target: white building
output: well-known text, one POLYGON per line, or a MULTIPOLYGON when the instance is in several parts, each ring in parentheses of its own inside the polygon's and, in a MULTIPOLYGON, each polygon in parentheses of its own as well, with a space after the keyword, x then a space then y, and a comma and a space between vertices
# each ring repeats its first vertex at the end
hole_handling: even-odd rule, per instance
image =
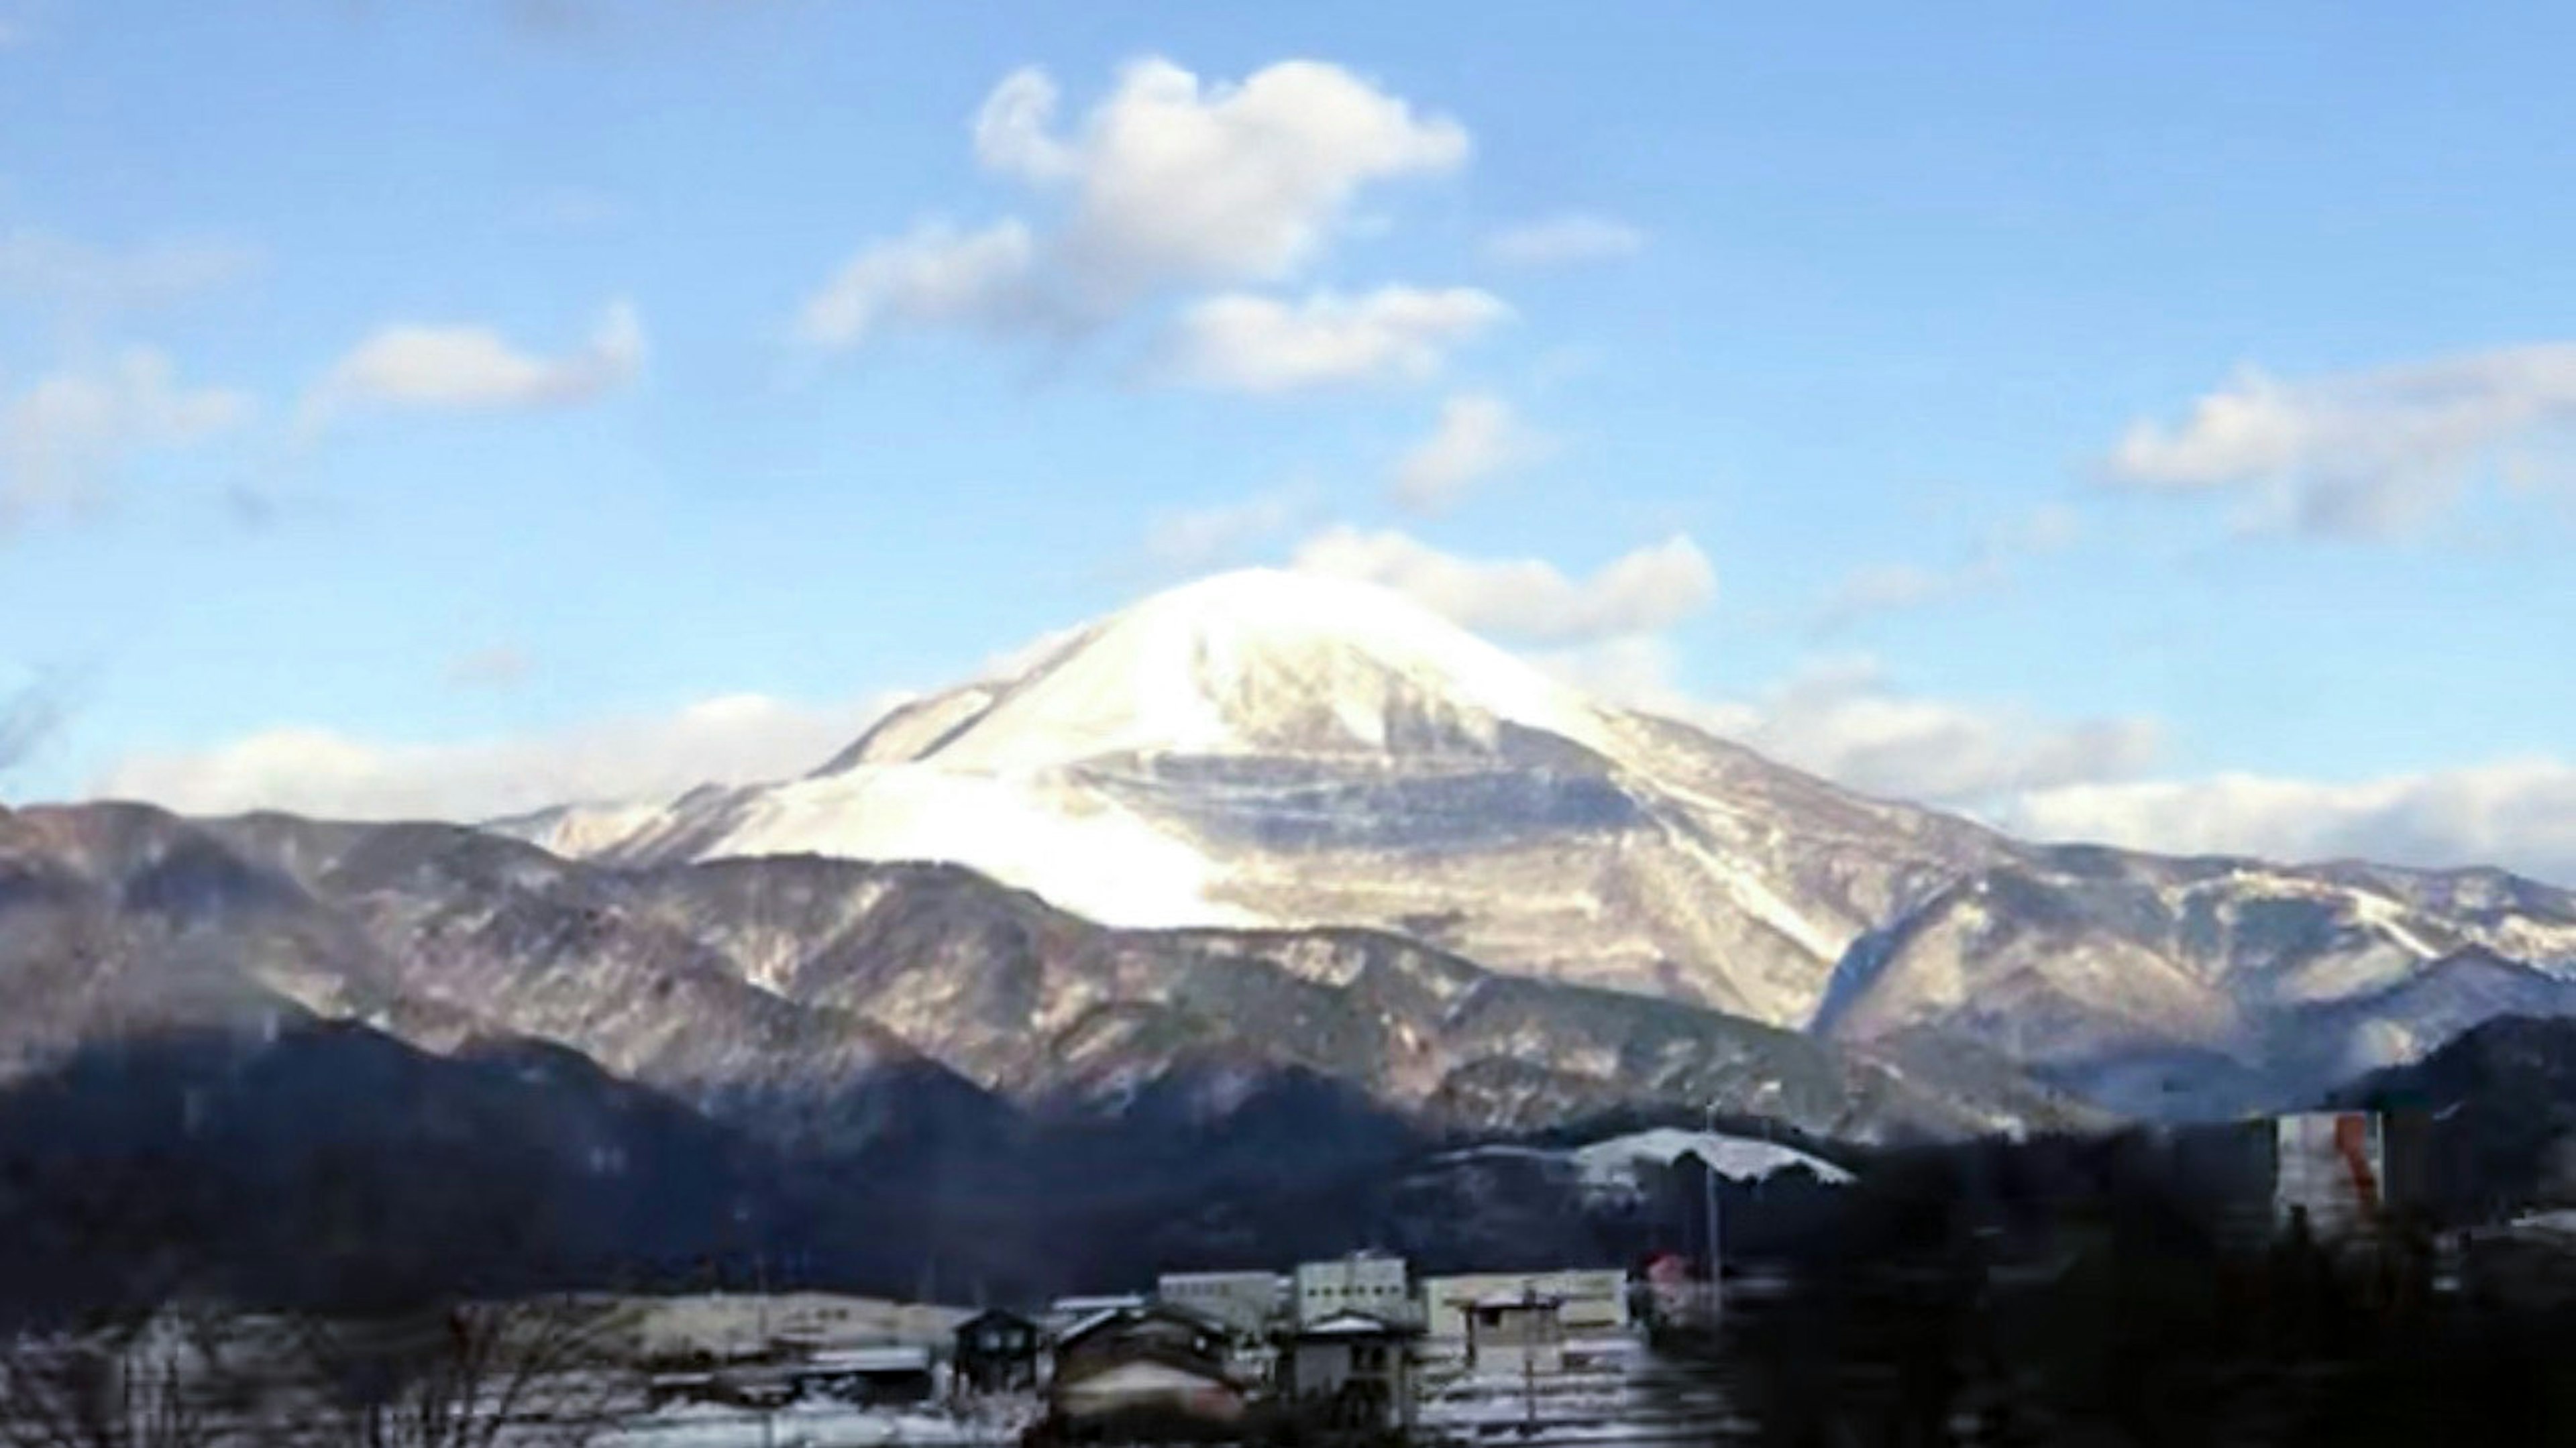
POLYGON ((1245 1335, 1258 1335, 1285 1311, 1290 1289, 1287 1281, 1274 1272, 1264 1270, 1168 1273, 1158 1278, 1155 1295, 1159 1301, 1199 1313, 1245 1335))
POLYGON ((1299 1264, 1295 1276, 1295 1307, 1298 1326, 1308 1327, 1340 1313, 1359 1312, 1392 1324, 1412 1324, 1419 1320, 1417 1305, 1412 1301, 1407 1264, 1403 1258, 1369 1250, 1326 1261, 1299 1264))
POLYGON ((1484 1273, 1426 1278, 1422 1285, 1424 1320, 1430 1338, 1446 1341, 1464 1340, 1469 1334, 1469 1315, 1476 1302, 1535 1294, 1559 1303, 1558 1319, 1565 1333, 1578 1337, 1609 1334, 1625 1330, 1632 1320, 1625 1271, 1612 1269, 1571 1269, 1524 1273, 1484 1273))

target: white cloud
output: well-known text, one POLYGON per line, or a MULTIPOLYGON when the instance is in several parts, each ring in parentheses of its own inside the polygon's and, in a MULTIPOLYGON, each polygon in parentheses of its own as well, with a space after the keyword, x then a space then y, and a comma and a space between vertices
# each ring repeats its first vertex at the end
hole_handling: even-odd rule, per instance
POLYGON ((1621 258, 1641 252, 1647 239, 1640 229, 1614 219, 1582 213, 1565 213, 1498 230, 1485 241, 1486 256, 1500 263, 1518 266, 1549 266, 1621 258))
POLYGON ((1985 810, 2021 791, 2134 775, 2153 761, 2161 733, 2154 721, 2138 717, 2046 722, 2009 707, 1979 706, 1910 695, 1896 688, 1876 661, 1864 657, 1813 662, 1756 699, 1712 706, 1699 712, 1704 723, 1767 754, 1868 793, 1985 810))
POLYGON ((631 382, 641 371, 647 349, 640 319, 632 305, 621 301, 607 307, 585 345, 558 356, 542 356, 521 351, 491 328, 467 325, 394 324, 375 332, 338 361, 306 396, 306 423, 315 425, 345 411, 364 407, 464 411, 536 408, 580 404, 631 382))
POLYGON ((1505 401, 1487 394, 1463 393, 1447 398, 1432 432, 1399 460, 1392 479, 1392 493, 1399 505, 1418 512, 1435 512, 1453 505, 1480 481, 1538 457, 1546 450, 1547 440, 1523 424, 1505 401))
POLYGON ((2171 852, 2241 854, 2292 860, 2358 858, 2435 868, 2490 862, 2562 883, 2576 883, 2576 763, 2542 757, 2348 782, 2326 782, 2236 773, 2196 779, 2077 785, 2037 791, 2019 800, 2004 818, 2015 828, 2046 838, 2102 842, 2171 852))
POLYGON ((98 484, 138 452, 187 444, 234 426, 251 412, 250 397, 232 389, 182 387, 168 356, 151 348, 134 348, 97 369, 64 371, 44 378, 0 408, 0 523, 37 506, 75 504, 87 498, 98 484))
POLYGON ((2181 424, 2134 421, 2105 461, 2111 479, 2130 486, 2185 492, 2236 492, 2252 497, 2251 522, 2323 535, 2386 536, 2422 522, 2449 504, 2485 466, 2510 466, 2514 448, 2560 445, 2576 419, 2576 342, 2502 348, 2392 367, 2287 382, 2250 368, 2196 402, 2181 424))
POLYGON ((118 251, 89 246, 50 233, 22 228, 0 236, 0 291, 25 296, 82 317, 169 303, 238 281, 259 267, 259 251, 238 242, 209 237, 172 238, 118 251))
POLYGON ((1536 661, 1573 685, 1629 707, 1691 722, 1778 760, 1869 794, 2008 818, 2025 792, 2133 777, 2153 762, 2162 734, 2155 720, 2133 717, 2050 722, 2015 707, 1942 700, 1905 692, 1872 657, 1854 656, 1811 660, 1782 682, 1750 698, 1710 700, 1685 691, 1673 678, 1673 648, 1662 638, 1636 636, 1540 656, 1536 661))
POLYGON ((1666 638, 1637 634, 1542 654, 1533 660, 1574 686, 1630 707, 1689 721, 1781 761, 1873 795, 1968 811, 2027 838, 2100 843, 2173 854, 2231 854, 2290 861, 2357 858, 2433 869, 2492 863, 2545 879, 2576 885, 2576 762, 2540 757, 2344 783, 2236 773, 2181 780, 2139 778, 2153 766, 2164 732, 2156 720, 2131 716, 2055 722, 2011 706, 1939 699, 1906 692, 1867 656, 1815 660, 1756 697, 1711 701, 1676 684, 1673 647, 1666 638))
POLYGON ((1186 308, 1164 337, 1154 372, 1164 379, 1215 390, 1273 394, 1340 384, 1424 380, 1439 373, 1450 350, 1470 341, 1510 315, 1510 309, 1491 294, 1468 287, 1431 290, 1390 286, 1357 296, 1319 291, 1296 303, 1240 292, 1208 298, 1186 308))
POLYGON ((1618 557, 1585 579, 1573 579, 1541 559, 1471 559, 1445 553, 1397 531, 1366 532, 1345 526, 1320 532, 1297 547, 1291 565, 1300 570, 1362 580, 1390 588, 1472 630, 1529 642, 1566 644, 1661 631, 1705 609, 1715 598, 1717 580, 1710 561, 1688 537, 1677 536, 1618 557))
POLYGON ((1237 558, 1250 549, 1293 528, 1309 511, 1310 499, 1301 491, 1283 490, 1264 493, 1237 502, 1170 510, 1157 514, 1148 524, 1144 546, 1148 559, 1162 568, 1185 571, 1202 571, 1237 558))
POLYGON ((1235 83, 1209 83, 1166 60, 1148 58, 1123 66, 1112 90, 1068 129, 1058 126, 1061 92, 1046 71, 1030 67, 1005 78, 988 96, 970 126, 976 158, 987 170, 1028 185, 1060 214, 1044 228, 1014 217, 968 234, 936 222, 862 248, 803 308, 798 334, 815 345, 845 349, 870 340, 881 320, 1054 335, 1111 322, 1148 300, 1183 288, 1282 280, 1313 261, 1347 225, 1354 200, 1371 184, 1454 170, 1469 154, 1468 134, 1453 119, 1417 114, 1408 103, 1341 67, 1310 61, 1282 61, 1235 83))
POLYGON ((1021 70, 997 87, 974 122, 976 154, 992 170, 1069 193, 1070 213, 1053 249, 1066 280, 1099 305, 1118 306, 1166 284, 1280 279, 1318 254, 1362 187, 1373 182, 1455 169, 1468 156, 1469 136, 1453 119, 1417 115, 1409 104, 1337 65, 1293 60, 1262 68, 1238 84, 1209 84, 1169 61, 1150 57, 1124 66, 1115 87, 1069 136, 1054 133, 1057 87, 1040 69, 1021 70))
POLYGON ((751 693, 705 699, 667 716, 611 720, 540 736, 443 744, 400 744, 357 739, 328 729, 280 727, 201 751, 135 757, 116 764, 90 784, 93 797, 145 799, 185 813, 216 814, 274 808, 323 817, 482 820, 570 801, 664 800, 704 782, 742 783, 786 777, 814 768, 859 734, 891 701, 814 708, 751 693))
POLYGON ((807 342, 830 347, 855 346, 888 326, 964 325, 983 330, 1005 330, 1039 315, 1044 303, 1030 289, 1035 246, 1026 226, 1008 219, 976 233, 964 233, 943 222, 926 222, 904 237, 871 245, 850 259, 824 288, 809 299, 799 317, 798 334, 807 342))

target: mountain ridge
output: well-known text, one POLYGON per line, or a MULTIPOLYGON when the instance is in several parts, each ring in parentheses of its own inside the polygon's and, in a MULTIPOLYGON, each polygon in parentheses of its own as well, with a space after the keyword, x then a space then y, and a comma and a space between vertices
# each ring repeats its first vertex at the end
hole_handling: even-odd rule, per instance
POLYGON ((39 808, 0 816, 0 963, 67 1019, 99 989, 69 959, 140 992, 275 993, 321 1015, 374 1021, 434 1047, 488 1028, 572 1045, 615 1073, 792 1134, 882 1127, 877 1076, 952 1076, 956 1111, 977 1091, 1076 1109, 1233 1059, 1320 1073, 1404 1111, 1493 1125, 1692 1095, 1780 1114, 1806 1128, 1857 1133, 2009 1129, 2105 1112, 2168 1118, 2306 1101, 2353 1069, 2404 1062, 2493 1012, 2576 1009, 2576 896, 2499 871, 2290 866, 2020 842, 1972 821, 1844 790, 1686 724, 1598 704, 1385 590, 1265 572, 1201 581, 1043 641, 986 678, 896 708, 812 773, 771 784, 697 788, 667 806, 544 812, 490 825, 325 822, 272 813, 189 822, 134 804, 39 808))
MULTIPOLYGON (((2452 1005, 2368 1018, 2358 1003, 2461 949, 2488 950, 2553 980, 2576 977, 2576 895, 2486 866, 2422 872, 2352 861, 2306 866, 2019 841, 1972 821, 1839 788, 1681 722, 1594 703, 1386 590, 1258 570, 1189 584, 1024 651, 1016 667, 898 708, 817 773, 773 785, 700 790, 591 852, 613 863, 662 863, 791 852, 948 858, 1114 926, 1175 929, 1375 928, 1505 971, 1690 1003, 1852 1045, 1928 1033, 1976 1044, 2059 1082, 2096 1083, 2121 1111, 2224 1109, 2321 1090, 2326 1072, 2403 1060, 2462 1022, 2452 1005), (2121 1082, 2182 1055, 2235 1064, 2245 1090, 2141 1094, 2121 1082), (2338 1044, 2267 1071, 2266 1060, 2307 1026, 2343 1032, 2338 1044), (949 806, 972 829, 918 828, 907 816, 949 806)), ((2535 989, 2515 1004, 2555 1008, 2535 989)))

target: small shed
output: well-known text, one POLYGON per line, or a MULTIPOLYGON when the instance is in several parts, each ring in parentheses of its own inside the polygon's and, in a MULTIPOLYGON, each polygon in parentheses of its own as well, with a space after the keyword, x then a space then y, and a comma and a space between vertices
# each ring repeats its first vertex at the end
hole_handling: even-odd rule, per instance
POLYGON ((930 1400, 936 1392, 931 1349, 913 1344, 840 1349, 818 1352, 790 1369, 790 1379, 798 1396, 824 1395, 869 1406, 918 1404, 930 1400))
POLYGON ((1502 1294, 1476 1300, 1468 1316, 1468 1359, 1471 1370, 1484 1373, 1553 1374, 1563 1371, 1565 1334, 1561 1299, 1532 1289, 1516 1294, 1502 1294))
POLYGON ((1413 1347, 1421 1329, 1356 1311, 1331 1314, 1296 1332, 1286 1386, 1300 1405, 1324 1413, 1334 1428, 1409 1429, 1414 1419, 1413 1347))
POLYGON ((1002 1309, 989 1309, 961 1323, 954 1332, 953 1362, 959 1391, 986 1394, 1031 1391, 1037 1387, 1041 1334, 1035 1321, 1002 1309))

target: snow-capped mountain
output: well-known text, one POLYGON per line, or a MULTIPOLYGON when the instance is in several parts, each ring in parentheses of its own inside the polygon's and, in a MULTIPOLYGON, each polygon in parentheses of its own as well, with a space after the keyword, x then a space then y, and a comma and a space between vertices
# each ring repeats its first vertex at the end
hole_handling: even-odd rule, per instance
POLYGON ((1103 923, 1129 928, 1366 926, 1400 932, 1502 969, 1694 1001, 1776 1025, 1803 1026, 1842 952, 1858 935, 1966 870, 2009 857, 2007 843, 1964 821, 1852 796, 1673 723, 1604 707, 1392 593, 1364 584, 1253 570, 1168 591, 1043 649, 1020 671, 927 697, 896 711, 815 774, 773 785, 697 792, 643 822, 580 811, 515 826, 540 844, 626 863, 799 853, 960 863, 1103 923))
POLYGON ((2289 866, 2021 844, 1964 819, 1855 795, 1677 723, 1605 706, 1381 590, 1256 572, 1180 588, 1042 645, 996 676, 901 707, 807 777, 741 789, 702 788, 667 806, 561 809, 489 826, 331 823, 273 815, 193 822, 131 804, 0 812, 0 1079, 89 1042, 174 1023, 254 1030, 283 1010, 370 1025, 437 1052, 494 1034, 569 1046, 617 1076, 786 1135, 841 1139, 1012 1110, 1159 1111, 1222 1119, 1287 1071, 1415 1117, 1476 1126, 1548 1124, 1634 1102, 1707 1103, 1829 1134, 1973 1131, 2305 1101, 2359 1069, 2406 1061, 2494 1014, 2576 1014, 2576 896, 2497 872, 2289 866))
POLYGON ((1501 971, 1693 1003, 1941 1071, 1974 1061, 2032 1066, 2135 1111, 2214 1109, 2312 1091, 2354 1068, 2410 1058, 2495 1006, 2576 1009, 2576 896, 2493 871, 2425 874, 2366 866, 2292 867, 2022 844, 1965 819, 1843 791, 1686 725, 1601 704, 1385 589, 1259 569, 1185 585, 1026 651, 1010 670, 900 707, 811 775, 764 786, 699 790, 660 810, 567 810, 502 826, 553 849, 626 866, 798 854, 957 863, 1101 923, 1132 930, 1380 930, 1501 971), (2518 974, 2448 989, 2464 950, 2518 974))

